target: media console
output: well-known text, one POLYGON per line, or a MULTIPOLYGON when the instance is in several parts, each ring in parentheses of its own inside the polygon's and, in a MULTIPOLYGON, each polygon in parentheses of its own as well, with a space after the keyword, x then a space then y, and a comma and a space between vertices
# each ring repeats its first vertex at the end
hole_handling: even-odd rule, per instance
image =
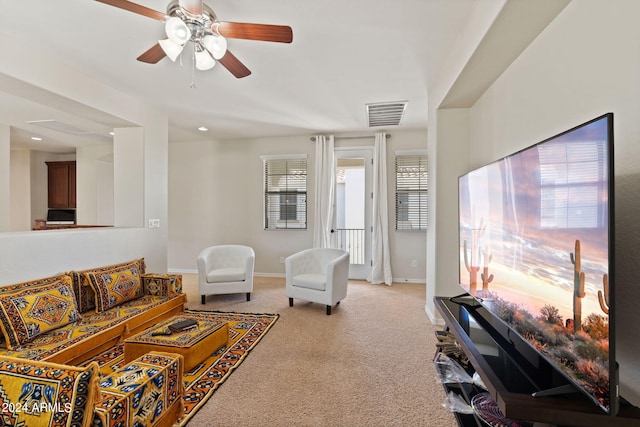
MULTIPOLYGON (((505 416, 512 419, 543 423, 560 426, 609 427, 640 427, 640 409, 622 401, 618 414, 614 416, 607 415, 589 399, 578 391, 542 397, 532 397, 533 393, 551 390, 570 390, 571 384, 524 341, 511 331, 469 295, 464 295, 457 297, 434 297, 435 307, 442 316, 447 330, 451 333, 505 416)), ((477 391, 471 384, 456 388, 467 399, 477 391)), ((480 425, 475 417, 457 417, 461 426, 480 425)))

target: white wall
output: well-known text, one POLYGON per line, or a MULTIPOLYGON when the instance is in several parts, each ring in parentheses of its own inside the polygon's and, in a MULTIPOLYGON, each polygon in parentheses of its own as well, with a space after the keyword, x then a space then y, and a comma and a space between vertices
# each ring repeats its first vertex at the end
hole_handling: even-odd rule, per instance
POLYGON ((113 152, 111 154, 103 157, 97 158, 95 163, 96 179, 96 223, 98 225, 112 225, 115 223, 114 214, 114 167, 113 152))
POLYGON ((9 199, 10 221, 10 226, 8 231, 26 231, 30 230, 32 226, 31 217, 31 193, 30 189, 31 185, 30 168, 30 150, 10 150, 10 195, 9 199))
MULTIPOLYGON (((253 247, 256 253, 256 272, 264 274, 284 275, 284 265, 279 262, 280 258, 312 246, 312 234, 314 219, 313 206, 315 174, 315 145, 307 136, 223 141, 203 141, 169 144, 170 163, 169 172, 169 213, 171 224, 169 232, 169 269, 180 271, 195 271, 197 254, 205 247, 216 244, 233 243, 246 244, 253 247), (308 154, 308 183, 307 230, 267 231, 263 229, 263 167, 259 155, 308 154)), ((395 232, 393 223, 395 216, 393 203, 395 199, 394 152, 398 149, 426 149, 426 131, 393 131, 388 143, 387 158, 389 183, 388 188, 390 231, 390 251, 392 255, 392 269, 394 278, 423 282, 425 275, 425 232, 395 232), (418 259, 418 268, 411 268, 411 259, 418 259)), ((336 147, 373 145, 373 138, 336 140, 336 147)))
MULTIPOLYGON (((615 270, 617 359, 620 364, 621 394, 634 403, 640 403, 640 364, 636 356, 640 351, 640 343, 637 338, 637 326, 640 322, 639 262, 640 224, 637 219, 640 206, 637 190, 640 186, 640 102, 640 56, 637 49, 640 32, 636 17, 640 15, 640 2, 629 0, 610 2, 599 0, 572 1, 526 50, 512 64, 468 111, 470 168, 482 165, 610 111, 614 113, 616 192, 615 196, 616 256, 615 270)), ((458 293, 460 289, 453 280, 438 284, 441 295, 458 293)), ((438 183, 438 190, 446 191, 450 184, 438 183)), ((440 133, 450 134, 454 131, 449 126, 440 133)), ((451 278, 457 276, 457 272, 447 271, 451 278)), ((438 122, 439 127, 448 125, 438 122)))
MULTIPOLYGON (((140 226, 123 229, 113 229, 0 233, 0 285, 47 276, 72 269, 102 265, 144 256, 149 271, 162 272, 167 271, 167 226, 168 198, 167 181, 168 119, 166 115, 122 92, 118 92, 89 76, 60 62, 53 56, 36 45, 26 45, 21 41, 0 34, 0 47, 4 60, 0 62, 0 73, 22 81, 136 124, 145 129, 136 142, 142 149, 143 157, 140 162, 132 166, 142 171, 143 199, 140 226), (147 218, 160 218, 161 229, 147 229, 142 227, 147 218), (29 51, 33 55, 23 55, 29 51)), ((9 144, 1 146, 0 159, 9 159, 9 144)), ((116 219, 125 214, 128 206, 117 207, 113 215, 116 219)), ((0 206, 8 206, 9 196, 0 191, 0 206)), ((114 194, 129 192, 126 185, 120 185, 114 188, 114 194)), ((0 176, 0 188, 8 187, 8 166, 6 179, 0 176)))
POLYGON ((428 231, 395 231, 395 151, 410 150, 427 150, 427 131, 391 131, 391 138, 387 140, 387 194, 389 226, 389 242, 391 257, 392 274, 394 279, 399 281, 405 279, 424 283, 426 275, 426 235, 431 232, 436 222, 428 219, 428 231), (411 267, 411 263, 414 259, 418 263, 416 268, 411 267))
POLYGON ((76 223, 84 225, 114 225, 113 217, 114 209, 113 191, 114 185, 113 156, 114 148, 112 142, 103 144, 93 144, 76 148, 76 223))
POLYGON ((461 294, 461 289, 458 285, 458 257, 459 253, 458 232, 458 177, 468 170, 469 158, 469 113, 467 109, 448 109, 439 111, 430 118, 430 134, 437 143, 429 146, 429 167, 433 170, 434 184, 430 195, 429 208, 430 221, 433 226, 429 234, 428 247, 427 288, 425 309, 433 321, 436 317, 435 308, 433 300, 434 296, 453 295, 461 294))
MULTIPOLYGON (((470 16, 468 23, 451 50, 437 77, 428 89, 428 133, 429 201, 428 210, 430 230, 427 235, 426 282, 426 293, 425 310, 433 323, 441 320, 435 310, 433 297, 460 293, 457 264, 453 269, 452 260, 458 260, 458 249, 452 250, 451 240, 457 241, 457 182, 458 176, 469 169, 469 155, 468 110, 452 108, 441 110, 441 106, 451 91, 457 90, 463 99, 481 91, 487 80, 483 74, 478 81, 466 81, 482 72, 466 72, 467 64, 473 63, 476 52, 480 51, 483 41, 507 3, 507 0, 497 0, 490 2, 476 2, 470 16)), ((493 54, 488 57, 475 58, 475 64, 495 64, 493 54)))
MULTIPOLYGON (((0 157, 0 200, 4 200, 8 201, 10 197, 10 127, 0 123, 0 153, 5 153, 5 155, 0 157)), ((10 230, 10 207, 9 203, 4 204, 0 203, 0 232, 6 231, 10 230)))
POLYGON ((121 191, 114 194, 114 211, 121 213, 114 218, 114 225, 121 227, 144 227, 144 208, 145 204, 144 177, 144 130, 139 127, 134 128, 120 128, 114 130, 114 188, 127 188, 127 191, 121 191))

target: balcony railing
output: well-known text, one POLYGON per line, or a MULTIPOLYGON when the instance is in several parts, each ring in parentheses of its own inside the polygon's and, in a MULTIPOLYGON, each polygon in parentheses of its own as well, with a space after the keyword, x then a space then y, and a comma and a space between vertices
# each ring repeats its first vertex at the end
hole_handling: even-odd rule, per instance
POLYGON ((348 251, 350 254, 350 264, 365 264, 365 236, 364 229, 343 229, 337 228, 333 230, 334 247, 348 251))

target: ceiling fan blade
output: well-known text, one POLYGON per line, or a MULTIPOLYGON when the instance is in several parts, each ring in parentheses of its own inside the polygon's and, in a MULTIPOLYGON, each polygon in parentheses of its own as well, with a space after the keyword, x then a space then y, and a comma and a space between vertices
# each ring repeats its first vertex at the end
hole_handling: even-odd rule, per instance
POLYGON ((137 59, 139 61, 151 64, 155 64, 157 63, 166 56, 166 54, 158 42, 156 44, 139 56, 137 59))
POLYGON ((217 22, 212 25, 212 30, 225 37, 231 38, 276 42, 287 43, 291 43, 293 39, 293 35, 291 27, 287 26, 263 24, 244 23, 232 22, 217 22))
POLYGON ((237 78, 242 78, 247 76, 251 74, 251 72, 237 57, 227 50, 226 54, 218 61, 237 78))
POLYGON ((179 0, 180 7, 188 12, 193 15, 201 15, 203 11, 203 0, 179 0))
POLYGON ((96 0, 96 1, 119 8, 135 13, 154 19, 161 21, 164 21, 166 18, 166 14, 126 0, 96 0))

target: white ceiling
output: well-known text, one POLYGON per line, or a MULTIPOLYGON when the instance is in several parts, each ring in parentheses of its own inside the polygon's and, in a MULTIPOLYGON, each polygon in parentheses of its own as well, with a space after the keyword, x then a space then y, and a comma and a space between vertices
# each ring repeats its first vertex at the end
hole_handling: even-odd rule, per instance
MULTIPOLYGON (((110 86, 130 94, 168 113, 171 141, 202 138, 196 127, 209 127, 208 138, 227 139, 324 133, 346 134, 374 132, 367 127, 365 104, 392 101, 408 101, 405 117, 398 127, 402 129, 425 129, 427 124, 427 91, 458 35, 462 32, 475 4, 494 0, 327 0, 317 1, 285 0, 211 0, 206 2, 221 21, 247 22, 288 25, 293 29, 293 44, 230 39, 229 48, 253 73, 238 80, 219 64, 210 71, 192 71, 190 55, 183 55, 183 66, 166 58, 154 65, 137 62, 136 58, 163 37, 163 23, 149 18, 91 0, 1 0, 0 33, 20 41, 38 45, 110 86)), ((105 124, 127 125, 112 117, 107 120, 87 120, 100 112, 80 113, 81 107, 68 100, 55 99, 55 95, 22 88, 0 74, 0 122, 12 125, 12 143, 26 143, 35 131, 53 142, 74 139, 55 131, 47 131, 24 123, 28 120, 55 118, 87 130, 92 139, 104 140, 105 124), (42 106, 41 97, 50 100, 42 106)), ((164 12, 169 0, 138 0, 139 4, 164 12)))

